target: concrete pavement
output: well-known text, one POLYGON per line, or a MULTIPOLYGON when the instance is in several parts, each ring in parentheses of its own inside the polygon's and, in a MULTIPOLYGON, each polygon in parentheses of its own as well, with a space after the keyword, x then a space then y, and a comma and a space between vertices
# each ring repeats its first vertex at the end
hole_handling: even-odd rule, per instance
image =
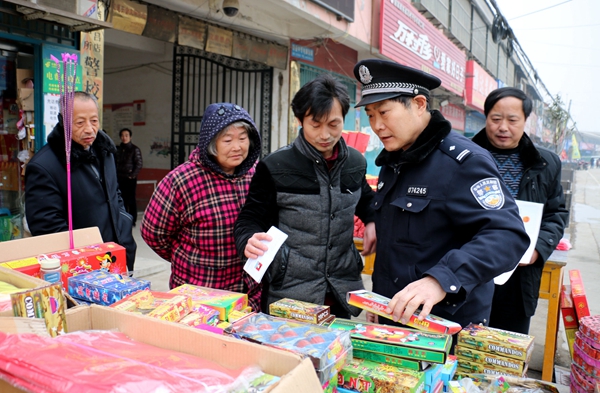
MULTIPOLYGON (((582 275, 590 309, 592 315, 600 314, 600 279, 600 169, 591 169, 586 171, 575 171, 574 182, 572 186, 573 197, 571 209, 570 224, 566 231, 570 236, 570 240, 573 247, 568 253, 568 260, 565 269, 565 283, 568 283, 568 271, 572 269, 579 269, 582 275)), ((170 272, 170 265, 155 254, 145 243, 140 236, 139 229, 142 213, 138 218, 138 226, 134 228, 134 236, 138 245, 134 276, 152 281, 152 290, 167 291, 170 272)), ((528 374, 530 378, 540 379, 543 360, 548 301, 540 299, 536 313, 532 320, 530 334, 535 336, 535 346, 528 374)), ((558 334, 555 364, 564 367, 570 367, 570 359, 563 325, 561 320, 558 334)), ((371 287, 371 277, 363 274, 363 279, 367 288, 371 287)), ((358 319, 365 318, 363 313, 358 319)))

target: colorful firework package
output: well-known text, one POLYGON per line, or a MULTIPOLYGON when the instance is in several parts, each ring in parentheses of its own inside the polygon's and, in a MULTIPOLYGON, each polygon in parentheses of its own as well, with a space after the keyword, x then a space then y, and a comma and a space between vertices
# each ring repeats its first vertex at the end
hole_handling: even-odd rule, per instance
POLYGON ((246 294, 229 291, 198 286, 188 284, 184 284, 180 286, 172 289, 168 292, 171 293, 189 296, 192 301, 192 306, 203 305, 213 309, 219 312, 219 320, 224 321, 228 321, 229 313, 234 310, 241 311, 248 307, 248 299, 246 294))
MULTIPOLYGON (((357 350, 398 357, 415 362, 419 361, 445 364, 452 342, 452 338, 449 334, 425 332, 401 327, 367 323, 360 321, 354 321, 340 318, 336 318, 332 323, 328 325, 331 329, 346 331, 350 333, 353 346, 357 350)), ((423 367, 415 364, 412 369, 423 367)))
POLYGON ((573 347, 573 361, 571 365, 571 391, 580 393, 597 392, 600 390, 600 315, 582 317, 579 322, 579 331, 577 331, 573 347))
POLYGON ((113 274, 103 270, 96 270, 89 273, 70 277, 68 280, 68 293, 72 296, 76 298, 102 305, 110 305, 136 292, 146 289, 150 289, 150 281, 136 279, 118 274, 113 274))
POLYGON ((291 299, 285 298, 269 304, 269 313, 273 316, 296 320, 303 322, 307 322, 315 324, 320 324, 330 317, 330 307, 291 299))
MULTIPOLYGON (((347 302, 351 305, 365 310, 386 318, 391 319, 391 315, 385 312, 386 309, 391 299, 367 290, 352 291, 347 293, 347 302)), ((410 318, 406 325, 424 331, 451 334, 455 334, 461 330, 460 324, 445 319, 434 315, 430 314, 423 320, 419 320, 419 316, 416 312, 410 318)))
POLYGON ((338 377, 338 385, 343 388, 365 393, 421 393, 425 388, 425 376, 423 372, 399 368, 388 364, 384 364, 362 359, 353 358, 351 362, 340 371, 338 377))
POLYGON ((310 358, 322 384, 327 384, 346 363, 352 356, 352 346, 349 334, 343 331, 330 329, 322 326, 293 321, 260 313, 250 315, 235 322, 225 330, 225 333, 238 338, 294 352, 310 358))
POLYGON ((66 308, 66 303, 62 287, 60 283, 50 285, 33 289, 28 289, 21 292, 10 294, 14 315, 19 317, 36 318, 41 318, 45 320, 46 326, 50 336, 54 337, 65 333, 67 329, 65 312, 66 308))

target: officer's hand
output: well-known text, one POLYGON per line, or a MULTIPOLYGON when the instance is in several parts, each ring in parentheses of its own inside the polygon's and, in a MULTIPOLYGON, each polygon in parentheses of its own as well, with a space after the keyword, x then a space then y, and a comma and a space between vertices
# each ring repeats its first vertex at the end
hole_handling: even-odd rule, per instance
POLYGON ((366 321, 372 323, 378 323, 378 315, 370 312, 366 312, 366 321))
POLYGON ((371 254, 376 251, 376 236, 375 223, 371 222, 365 226, 363 237, 363 250, 360 255, 366 256, 371 254))
POLYGON ((260 233, 255 233, 248 241, 246 246, 244 250, 244 254, 247 258, 251 259, 255 259, 264 254, 264 252, 268 250, 268 246, 260 240, 268 241, 272 241, 272 237, 266 233, 262 232, 260 233))
POLYGON ((422 309, 419 315, 419 320, 423 320, 430 313, 433 306, 441 301, 445 298, 446 293, 436 279, 430 276, 428 276, 413 282, 397 293, 392 299, 388 305, 386 312, 392 314, 392 319, 397 322, 399 321, 405 325, 421 305, 422 309))

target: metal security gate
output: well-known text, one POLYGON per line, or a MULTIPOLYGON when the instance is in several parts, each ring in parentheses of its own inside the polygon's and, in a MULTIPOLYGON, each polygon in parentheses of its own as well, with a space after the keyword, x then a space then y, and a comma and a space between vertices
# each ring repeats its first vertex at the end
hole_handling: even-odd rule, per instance
POLYGON ((185 46, 175 46, 173 68, 172 133, 171 144, 172 148, 171 167, 173 168, 186 161, 197 144, 201 121, 206 107, 212 103, 221 102, 230 102, 243 106, 254 120, 261 135, 262 145, 261 157, 269 153, 270 139, 272 98, 271 99, 272 67, 248 61, 240 60, 185 46))

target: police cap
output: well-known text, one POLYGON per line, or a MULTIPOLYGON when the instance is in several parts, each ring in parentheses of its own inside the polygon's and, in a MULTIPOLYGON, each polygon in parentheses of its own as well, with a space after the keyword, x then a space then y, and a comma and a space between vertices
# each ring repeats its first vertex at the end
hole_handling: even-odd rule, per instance
POLYGON ((362 99, 355 107, 364 106, 376 102, 397 97, 402 95, 411 96, 424 95, 428 100, 430 95, 430 91, 441 85, 441 80, 434 76, 425 72, 390 61, 378 59, 366 59, 358 62, 354 68, 354 75, 362 84, 362 99))

